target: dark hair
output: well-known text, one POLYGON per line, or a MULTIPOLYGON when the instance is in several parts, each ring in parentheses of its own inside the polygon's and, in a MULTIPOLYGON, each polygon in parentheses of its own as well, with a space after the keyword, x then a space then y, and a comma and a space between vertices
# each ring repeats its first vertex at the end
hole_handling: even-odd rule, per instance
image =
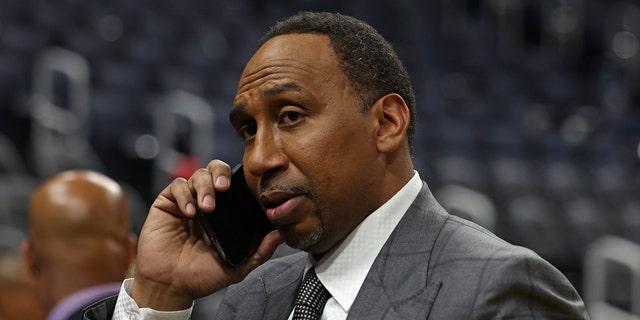
POLYGON ((373 27, 358 19, 337 13, 319 12, 301 12, 275 24, 262 38, 261 45, 279 35, 308 33, 328 36, 332 47, 337 55, 340 67, 354 88, 358 92, 363 103, 363 111, 367 111, 378 98, 390 93, 397 93, 405 100, 410 112, 410 122, 407 131, 408 143, 411 150, 413 146, 413 137, 415 129, 415 97, 408 74, 401 61, 392 47, 373 27))

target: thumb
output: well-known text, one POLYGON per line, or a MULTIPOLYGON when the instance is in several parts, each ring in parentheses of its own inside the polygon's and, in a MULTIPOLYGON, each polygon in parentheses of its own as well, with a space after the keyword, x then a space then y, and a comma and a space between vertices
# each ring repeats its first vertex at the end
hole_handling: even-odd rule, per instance
POLYGON ((284 241, 279 231, 273 230, 266 235, 260 245, 256 251, 245 263, 237 267, 243 271, 241 273, 245 275, 267 261, 274 253, 280 244, 282 244, 284 241))

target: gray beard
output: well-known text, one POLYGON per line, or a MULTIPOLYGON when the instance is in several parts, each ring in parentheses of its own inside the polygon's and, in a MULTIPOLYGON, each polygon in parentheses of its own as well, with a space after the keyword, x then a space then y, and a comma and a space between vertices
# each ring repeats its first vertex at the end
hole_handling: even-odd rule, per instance
POLYGON ((304 251, 306 249, 311 247, 318 243, 322 238, 324 234, 325 230, 323 223, 321 227, 314 232, 294 241, 287 241, 287 245, 294 248, 304 251))
POLYGON ((321 226, 312 233, 305 236, 299 239, 285 239, 287 245, 293 248, 298 249, 304 251, 309 248, 315 245, 322 240, 325 232, 325 227, 324 223, 322 219, 322 211, 320 208, 320 204, 316 195, 315 192, 309 190, 301 187, 294 187, 290 188, 284 187, 277 187, 271 186, 270 188, 266 188, 266 190, 279 190, 277 189, 286 190, 290 190, 297 194, 300 194, 305 196, 309 199, 316 205, 316 209, 315 214, 321 226))

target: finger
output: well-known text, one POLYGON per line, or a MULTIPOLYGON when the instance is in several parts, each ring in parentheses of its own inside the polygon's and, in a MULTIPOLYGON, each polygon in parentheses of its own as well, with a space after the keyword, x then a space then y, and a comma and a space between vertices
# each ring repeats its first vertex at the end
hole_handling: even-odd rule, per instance
POLYGON ((207 168, 211 174, 212 180, 214 182, 215 190, 223 192, 228 190, 230 186, 231 172, 231 168, 228 164, 223 162, 219 160, 212 160, 207 166, 207 168))
POLYGON ((256 253, 259 256, 258 259, 261 263, 266 261, 271 257, 278 247, 280 245, 285 242, 281 234, 278 230, 273 230, 267 234, 264 238, 256 253))
POLYGON ((197 199, 197 203, 199 207, 202 211, 209 212, 214 209, 215 201, 215 193, 214 186, 211 174, 209 170, 204 168, 200 168, 191 177, 188 181, 190 185, 192 190, 194 190, 197 199))
POLYGON ((168 198, 174 200, 180 210, 185 216, 190 217, 194 217, 196 212, 195 205, 194 190, 190 186, 186 179, 182 178, 175 178, 172 182, 167 188, 169 192, 168 198))
POLYGON ((248 259, 246 263, 237 267, 242 270, 245 275, 265 262, 272 256, 280 244, 282 244, 284 241, 279 231, 273 230, 265 236, 263 240, 258 248, 254 254, 248 259))
POLYGON ((214 205, 211 209, 215 208, 215 192, 226 192, 231 185, 231 167, 227 164, 219 160, 213 160, 207 165, 207 169, 210 175, 211 183, 213 183, 214 192, 214 196, 212 198, 214 201, 214 205))
POLYGON ((228 190, 229 183, 215 184, 215 179, 222 180, 229 179, 230 173, 230 169, 229 165, 219 160, 213 160, 208 163, 207 168, 198 169, 189 180, 192 189, 195 190, 195 194, 197 198, 197 204, 202 211, 207 212, 214 210, 215 206, 215 195, 216 191, 224 192, 228 190))

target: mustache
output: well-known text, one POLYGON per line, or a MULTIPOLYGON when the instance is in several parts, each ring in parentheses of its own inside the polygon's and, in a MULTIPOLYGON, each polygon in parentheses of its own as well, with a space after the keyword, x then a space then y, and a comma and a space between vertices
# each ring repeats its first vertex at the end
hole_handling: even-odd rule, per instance
POLYGON ((303 186, 292 186, 276 184, 273 184, 264 186, 262 184, 258 193, 259 195, 263 194, 267 192, 284 192, 293 194, 300 195, 307 197, 313 200, 317 200, 317 195, 315 191, 310 188, 303 186))

